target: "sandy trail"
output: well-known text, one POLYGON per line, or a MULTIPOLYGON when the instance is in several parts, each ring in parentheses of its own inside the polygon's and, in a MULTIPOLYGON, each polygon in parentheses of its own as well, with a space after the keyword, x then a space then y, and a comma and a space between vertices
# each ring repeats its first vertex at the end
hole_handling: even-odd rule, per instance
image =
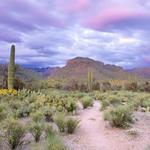
POLYGON ((138 114, 137 118, 141 120, 134 124, 133 127, 134 128, 138 129, 139 135, 140 136, 135 137, 130 136, 132 135, 128 135, 126 131, 122 129, 113 128, 108 125, 103 119, 103 114, 100 110, 100 103, 96 101, 95 101, 93 107, 83 110, 79 113, 78 118, 81 120, 80 125, 76 132, 72 135, 68 135, 64 137, 65 140, 68 146, 73 150, 145 150, 145 147, 150 143, 149 138, 150 140, 150 132, 149 134, 150 128, 150 119, 148 116, 144 118, 144 117, 138 114), (148 132, 145 131, 147 130, 148 132))

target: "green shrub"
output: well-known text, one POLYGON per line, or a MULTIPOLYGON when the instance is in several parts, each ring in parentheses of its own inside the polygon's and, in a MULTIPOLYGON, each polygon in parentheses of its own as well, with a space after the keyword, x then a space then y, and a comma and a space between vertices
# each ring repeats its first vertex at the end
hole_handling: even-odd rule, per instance
POLYGON ((17 101, 13 99, 10 100, 12 101, 8 103, 10 109, 11 108, 13 110, 19 110, 19 109, 21 106, 21 102, 19 101, 17 101))
POLYGON ((4 128, 5 134, 4 132, 4 137, 7 141, 8 142, 11 149, 15 149, 16 148, 20 145, 24 143, 23 142, 22 140, 25 134, 25 128, 17 121, 13 119, 9 119, 6 123, 4 128))
POLYGON ((143 101, 142 107, 146 107, 144 108, 150 107, 150 99, 146 99, 148 100, 143 101))
POLYGON ((80 92, 76 94, 76 97, 79 99, 83 98, 86 94, 81 92, 80 92))
POLYGON ((113 105, 113 106, 117 106, 117 105, 121 104, 121 102, 120 97, 119 97, 115 95, 110 95, 108 98, 109 103, 113 105))
POLYGON ((29 96, 31 95, 31 91, 30 91, 26 89, 21 89, 23 90, 18 90, 17 95, 18 99, 23 100, 29 96))
POLYGON ((138 86, 137 82, 129 82, 131 83, 126 83, 124 86, 125 90, 133 91, 137 91, 138 90, 138 86))
POLYGON ((44 117, 45 115, 45 120, 48 122, 53 121, 53 116, 54 112, 53 108, 46 106, 42 109, 42 110, 44 117))
POLYGON ((93 98, 96 100, 100 100, 100 101, 105 99, 105 94, 101 92, 97 91, 93 91, 95 92, 92 94, 94 94, 93 98))
POLYGON ((74 99, 70 99, 67 101, 67 105, 66 103, 65 107, 68 112, 72 112, 76 110, 76 101, 75 103, 74 99))
POLYGON ((30 114, 30 107, 28 106, 20 106, 22 107, 17 110, 17 115, 19 118, 24 117, 28 117, 30 114))
POLYGON ((119 107, 108 110, 104 112, 104 119, 109 121, 109 122, 112 126, 124 128, 128 126, 130 122, 131 124, 132 120, 132 112, 129 107, 125 106, 117 106, 119 107))
POLYGON ((45 150, 67 150, 67 148, 64 144, 62 140, 56 133, 52 132, 48 132, 48 134, 45 145, 45 150))
POLYGON ((29 129, 34 138, 36 143, 40 141, 40 138, 42 134, 43 128, 44 130, 44 125, 42 123, 38 122, 33 122, 29 127, 29 129))
POLYGON ((54 121, 58 127, 60 131, 61 132, 65 132, 65 117, 64 113, 57 113, 54 117, 54 121))
POLYGON ((31 114, 32 120, 35 122, 40 122, 45 119, 44 118, 44 117, 42 112, 40 111, 36 111, 35 113, 31 114))
MULTIPOLYGON (((132 104, 136 110, 137 110, 139 106, 147 108, 150 107, 150 97, 145 94, 143 94, 139 96, 136 96, 133 100, 132 104)), ((130 103, 131 103, 131 102, 130 101, 130 103)))
POLYGON ((64 111, 64 107, 62 105, 58 105, 57 107, 57 111, 62 112, 64 111))
POLYGON ((66 124, 67 132, 71 134, 73 133, 79 124, 80 121, 72 118, 68 118, 66 121, 66 124))
POLYGON ((101 101, 101 110, 104 110, 110 105, 109 101, 108 101, 105 99, 101 101))
POLYGON ((45 126, 45 129, 46 137, 50 134, 56 135, 55 134, 56 132, 53 128, 53 127, 48 124, 45 126))
POLYGON ((7 112, 5 106, 1 104, 0 107, 0 121, 4 120, 7 116, 7 112))
POLYGON ((91 97, 86 96, 85 98, 84 96, 81 100, 82 104, 84 109, 88 107, 93 105, 93 99, 92 101, 91 97))

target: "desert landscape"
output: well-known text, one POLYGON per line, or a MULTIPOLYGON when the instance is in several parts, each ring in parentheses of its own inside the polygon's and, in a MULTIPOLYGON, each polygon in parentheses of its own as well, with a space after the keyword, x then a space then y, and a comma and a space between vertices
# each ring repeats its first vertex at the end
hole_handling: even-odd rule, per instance
POLYGON ((5 65, 1 65, 1 70, 6 70, 1 72, 1 77, 2 83, 0 93, 1 102, 0 107, 1 131, 1 149, 21 149, 26 150, 39 149, 43 150, 47 149, 52 150, 65 150, 69 149, 76 150, 98 150, 102 149, 109 150, 132 150, 145 149, 149 147, 149 140, 150 136, 149 132, 150 128, 149 124, 150 122, 150 87, 149 78, 147 78, 137 71, 125 70, 123 68, 113 65, 105 65, 104 63, 87 58, 79 57, 69 60, 64 67, 32 69, 27 69, 15 64, 15 47, 13 44, 11 48, 10 60, 7 69, 5 65))
POLYGON ((0 150, 150 150, 150 53, 149 44, 150 38, 149 34, 150 16, 149 12, 150 4, 148 0, 75 0, 45 0, 41 1, 37 0, 1 0, 0 5, 0 76, 0 150))

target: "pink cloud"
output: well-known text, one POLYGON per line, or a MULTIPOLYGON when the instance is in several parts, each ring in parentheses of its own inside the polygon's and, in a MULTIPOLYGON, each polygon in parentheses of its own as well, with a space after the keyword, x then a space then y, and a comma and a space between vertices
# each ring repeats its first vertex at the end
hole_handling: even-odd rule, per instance
POLYGON ((85 11, 88 7, 89 9, 90 3, 91 5, 91 0, 74 0, 76 1, 72 0, 57 0, 56 3, 59 7, 60 6, 63 11, 70 13, 76 13, 77 11, 77 13, 81 11, 85 11))
POLYGON ((112 9, 102 10, 94 16, 94 13, 93 16, 88 18, 88 19, 83 22, 83 26, 84 25, 88 27, 91 27, 95 29, 100 29, 111 23, 120 21, 125 19, 129 19, 141 17, 146 17, 150 16, 150 14, 142 12, 137 12, 126 9, 122 9, 114 8, 112 9))

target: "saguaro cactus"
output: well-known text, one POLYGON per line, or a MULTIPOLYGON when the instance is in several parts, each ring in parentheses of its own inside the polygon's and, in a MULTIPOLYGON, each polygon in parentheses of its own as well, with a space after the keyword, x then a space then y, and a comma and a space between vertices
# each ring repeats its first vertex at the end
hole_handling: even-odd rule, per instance
POLYGON ((92 71, 88 69, 88 90, 91 91, 92 91, 93 87, 93 75, 92 71))
POLYGON ((11 49, 10 58, 8 66, 8 89, 13 89, 14 87, 14 80, 15 76, 14 78, 15 74, 15 46, 13 45, 12 44, 11 49))

